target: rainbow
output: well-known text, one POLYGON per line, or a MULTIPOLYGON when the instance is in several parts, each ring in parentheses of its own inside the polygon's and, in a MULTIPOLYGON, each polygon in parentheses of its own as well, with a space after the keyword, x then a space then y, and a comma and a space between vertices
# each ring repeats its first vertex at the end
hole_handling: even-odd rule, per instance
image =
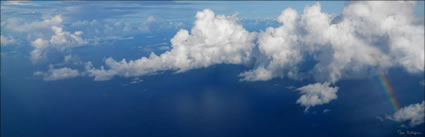
POLYGON ((393 90, 389 82, 387 77, 382 73, 380 73, 379 78, 380 82, 384 88, 391 101, 392 104, 395 111, 398 111, 400 109, 400 105, 396 98, 395 98, 393 90))

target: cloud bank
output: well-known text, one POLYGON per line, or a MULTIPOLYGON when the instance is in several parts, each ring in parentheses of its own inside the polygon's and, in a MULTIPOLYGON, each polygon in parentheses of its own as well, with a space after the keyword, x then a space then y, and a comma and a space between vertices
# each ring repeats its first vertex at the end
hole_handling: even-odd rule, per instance
POLYGON ((211 66, 217 64, 253 64, 253 69, 243 72, 239 75, 243 81, 266 81, 277 77, 281 78, 286 77, 294 79, 313 78, 319 83, 307 85, 297 89, 303 95, 296 101, 307 109, 314 106, 328 103, 337 98, 336 93, 339 87, 331 87, 331 85, 342 79, 347 79, 372 75, 392 67, 402 67, 410 73, 424 72, 424 24, 419 23, 413 11, 416 3, 411 1, 380 2, 376 1, 360 1, 352 2, 344 8, 342 14, 338 15, 321 12, 321 6, 318 2, 311 6, 306 6, 301 14, 292 8, 285 9, 276 20, 283 25, 276 28, 270 27, 262 32, 248 32, 242 25, 238 24, 236 16, 215 15, 209 8, 197 13, 195 23, 190 33, 186 30, 181 30, 171 39, 172 49, 160 55, 153 53, 148 57, 143 57, 136 60, 125 60, 117 61, 111 58, 105 59, 105 66, 98 68, 94 67, 89 61, 86 65, 86 70, 91 77, 98 81, 111 79, 115 76, 134 77, 153 74, 163 71, 172 70, 178 73, 193 69, 211 66), (300 67, 307 62, 306 58, 312 58, 314 65, 310 68, 302 68, 305 70, 300 72, 300 67))
POLYGON ((321 7, 319 3, 305 7, 303 13, 299 14, 293 9, 289 8, 283 11, 277 20, 283 25, 276 28, 269 27, 265 31, 258 34, 246 31, 237 21, 236 16, 215 15, 213 11, 207 9, 197 13, 195 24, 190 33, 186 30, 180 30, 171 41, 172 49, 160 55, 152 53, 149 57, 145 57, 135 60, 126 60, 116 61, 111 58, 105 60, 106 67, 96 68, 88 63, 87 70, 95 80, 107 80, 115 76, 141 76, 167 70, 174 70, 181 72, 196 68, 206 67, 216 64, 244 64, 248 62, 255 62, 254 68, 240 74, 242 80, 251 81, 263 81, 278 77, 287 77, 297 79, 302 76, 311 74, 317 81, 335 83, 341 79, 354 77, 375 71, 381 71, 396 66, 400 66, 413 73, 424 71, 424 26, 415 22, 416 18, 413 12, 415 2, 396 1, 398 2, 353 2, 344 8, 342 14, 338 16, 321 12, 321 7), (304 63, 306 57, 312 57, 316 64, 305 72, 300 72, 298 68, 304 63))

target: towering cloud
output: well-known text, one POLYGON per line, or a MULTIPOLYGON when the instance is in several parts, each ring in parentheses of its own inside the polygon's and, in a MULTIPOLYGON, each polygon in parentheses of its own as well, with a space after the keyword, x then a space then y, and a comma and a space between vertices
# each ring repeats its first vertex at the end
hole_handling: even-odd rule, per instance
POLYGON ((266 31, 259 34, 257 44, 258 42, 258 48, 260 53, 257 57, 256 68, 250 71, 242 73, 243 80, 251 81, 262 80, 269 80, 277 76, 291 75, 295 76, 296 72, 296 66, 302 59, 300 48, 299 38, 297 35, 297 22, 298 14, 294 9, 288 8, 282 12, 278 19, 279 23, 285 24, 280 27, 276 28, 269 27, 266 31))
POLYGON ((247 62, 251 59, 252 50, 255 46, 253 42, 257 33, 251 33, 247 31, 239 24, 238 24, 235 16, 231 16, 215 15, 213 11, 206 9, 196 14, 196 20, 190 34, 187 30, 181 30, 171 39, 172 49, 160 55, 159 56, 153 53, 148 57, 143 57, 136 60, 128 60, 124 59, 118 62, 111 58, 106 58, 105 63, 108 68, 106 70, 103 66, 99 69, 94 68, 89 62, 86 67, 87 72, 97 80, 107 80, 117 75, 126 77, 135 76, 139 76, 166 70, 175 70, 178 72, 183 72, 191 69, 205 67, 216 64, 242 64, 247 62))

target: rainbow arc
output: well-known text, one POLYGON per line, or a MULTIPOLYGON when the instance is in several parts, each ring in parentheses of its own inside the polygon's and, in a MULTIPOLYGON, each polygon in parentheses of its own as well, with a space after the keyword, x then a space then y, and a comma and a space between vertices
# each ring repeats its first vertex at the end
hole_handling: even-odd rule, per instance
POLYGON ((385 75, 386 74, 380 73, 379 78, 380 82, 385 90, 391 101, 393 107, 395 111, 398 111, 400 109, 400 105, 394 94, 393 87, 392 89, 391 84, 388 79, 385 75))

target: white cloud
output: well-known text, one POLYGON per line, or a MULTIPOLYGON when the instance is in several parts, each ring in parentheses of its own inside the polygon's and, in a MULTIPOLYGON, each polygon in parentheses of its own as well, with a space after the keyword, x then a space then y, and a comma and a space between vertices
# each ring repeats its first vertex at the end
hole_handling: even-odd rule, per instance
POLYGON ((331 87, 329 82, 325 82, 327 83, 319 83, 311 84, 301 87, 297 89, 302 95, 297 101, 298 104, 302 104, 301 105, 306 107, 305 110, 306 112, 311 107, 318 105, 326 104, 335 99, 337 99, 337 95, 336 94, 338 90, 338 87, 331 87))
POLYGON ((65 56, 64 57, 64 62, 66 63, 70 62, 73 57, 72 55, 67 55, 65 56))
POLYGON ((216 64, 242 64, 248 62, 251 57, 251 51, 254 46, 253 41, 255 38, 255 33, 251 33, 245 30, 241 25, 237 23, 235 16, 231 16, 215 15, 213 11, 206 9, 196 14, 196 20, 190 34, 187 30, 180 30, 171 40, 172 49, 160 55, 159 56, 153 53, 148 57, 143 57, 136 60, 128 60, 124 59, 118 62, 111 58, 106 58, 105 63, 109 69, 105 69, 103 66, 99 69, 94 68, 89 62, 86 67, 87 72, 97 80, 107 80, 117 75, 126 77, 135 76, 140 76, 166 70, 176 70, 179 72, 183 72, 192 69, 206 67, 216 64))
POLYGON ((87 41, 80 37, 83 33, 81 31, 77 31, 73 33, 68 32, 64 31, 63 31, 62 27, 54 26, 50 28, 54 33, 55 34, 50 37, 50 40, 45 40, 41 38, 38 38, 31 43, 31 44, 34 48, 34 49, 31 53, 31 58, 33 62, 37 62, 45 58, 49 50, 65 51, 65 50, 77 47, 82 46, 88 43, 87 41))
POLYGON ((277 76, 283 76, 285 71, 288 75, 295 74, 293 73, 296 69, 296 64, 302 60, 302 56, 297 46, 299 46, 296 27, 296 22, 298 15, 294 9, 289 8, 281 12, 281 16, 279 16, 278 21, 283 24, 286 24, 280 27, 276 28, 269 27, 266 31, 259 34, 257 44, 258 42, 258 48, 261 54, 257 59, 257 67, 253 70, 246 72, 242 73, 243 80, 251 81, 262 80, 262 81, 269 80, 277 76))
POLYGON ((46 72, 42 72, 38 71, 33 74, 36 76, 42 76, 43 78, 43 80, 48 81, 62 80, 65 79, 77 77, 81 75, 83 75, 77 70, 76 70, 66 67, 54 69, 52 65, 50 65, 48 71, 46 72))
POLYGON ((385 54, 394 60, 392 63, 403 66, 407 70, 411 72, 417 72, 424 71, 424 26, 415 24, 416 17, 413 10, 415 7, 415 1, 409 1, 385 2, 379 3, 381 2, 374 2, 354 3, 345 8, 343 15, 352 21, 352 27, 355 31, 357 33, 363 36, 363 40, 367 42, 372 47, 376 47, 385 52, 384 48, 390 49, 385 54), (372 44, 376 39, 382 37, 388 37, 388 44, 384 46, 379 44, 372 44), (363 12, 359 12, 358 8, 364 8, 363 12))
POLYGON ((18 32, 35 32, 48 30, 53 26, 61 26, 61 25, 63 21, 62 17, 59 15, 49 18, 45 18, 44 20, 40 21, 36 21, 29 23, 25 24, 21 24, 19 20, 15 19, 12 18, 7 20, 7 24, 6 25, 7 29, 18 32))
POLYGON ((387 119, 394 120, 392 121, 402 122, 409 121, 409 125, 412 127, 416 126, 424 123, 424 119, 425 115, 424 116, 425 101, 422 101, 422 103, 412 104, 408 106, 402 108, 393 114, 394 115, 387 116, 387 119))
POLYGON ((8 45, 16 43, 15 39, 11 37, 5 37, 2 35, 0 35, 0 41, 1 47, 4 47, 8 45))
MULTIPOLYGON (((17 32, 22 32, 28 34, 27 38, 31 40, 31 46, 35 48, 33 50, 31 53, 31 60, 36 63, 45 58, 50 51, 58 51, 62 52, 72 48, 78 47, 84 45, 89 42, 81 37, 84 32, 78 31, 73 33, 65 31, 62 24, 63 20, 62 16, 58 15, 59 16, 54 16, 50 18, 46 18, 41 21, 34 21, 30 23, 20 23, 24 20, 17 18, 7 18, 5 25, 5 29, 17 32)), ((7 38, 2 37, 2 42, 7 38)))
POLYGON ((306 107, 306 111, 310 107, 327 103, 336 98, 337 87, 328 86, 344 79, 348 79, 373 75, 392 67, 402 67, 411 73, 424 72, 424 25, 417 22, 417 18, 414 13, 415 1, 396 1, 392 2, 372 1, 354 1, 345 7, 341 15, 328 14, 321 11, 321 7, 319 3, 306 7, 301 14, 290 8, 283 11, 277 19, 282 25, 276 28, 270 27, 258 34, 246 31, 237 21, 236 16, 229 16, 215 15, 213 11, 207 9, 197 13, 195 23, 190 33, 186 30, 180 30, 171 40, 171 49, 160 55, 152 53, 149 57, 145 57, 135 60, 126 60, 116 61, 110 57, 105 60, 105 66, 96 69, 89 61, 86 66, 86 71, 96 80, 108 80, 115 76, 136 77, 155 73, 167 70, 182 72, 192 69, 206 67, 216 64, 246 64, 253 63, 254 68, 240 74, 242 81, 264 81, 279 77, 287 77, 299 80, 305 77, 312 77, 319 83, 308 85, 298 89, 303 94, 297 102, 306 107), (301 73, 300 68, 306 61, 305 57, 311 57, 316 64, 309 68, 303 68, 301 73), (308 87, 316 87, 320 90, 311 89, 308 87))
POLYGON ((334 15, 321 12, 321 7, 319 2, 312 6, 305 7, 304 11, 299 17, 295 10, 289 8, 283 11, 277 20, 284 25, 277 28, 269 28, 258 36, 258 47, 261 54, 257 58, 256 68, 241 74, 244 80, 267 80, 277 77, 287 76, 291 78, 297 78, 299 74, 297 67, 304 60, 304 56, 313 56, 317 63, 314 67, 309 69, 318 81, 329 81, 333 83, 343 78, 349 78, 364 75, 373 69, 380 71, 396 65, 401 66, 410 72, 424 72, 424 26, 415 24, 415 17, 413 11, 415 5, 414 2, 374 2, 353 2, 343 9, 343 14, 338 17, 334 15))

